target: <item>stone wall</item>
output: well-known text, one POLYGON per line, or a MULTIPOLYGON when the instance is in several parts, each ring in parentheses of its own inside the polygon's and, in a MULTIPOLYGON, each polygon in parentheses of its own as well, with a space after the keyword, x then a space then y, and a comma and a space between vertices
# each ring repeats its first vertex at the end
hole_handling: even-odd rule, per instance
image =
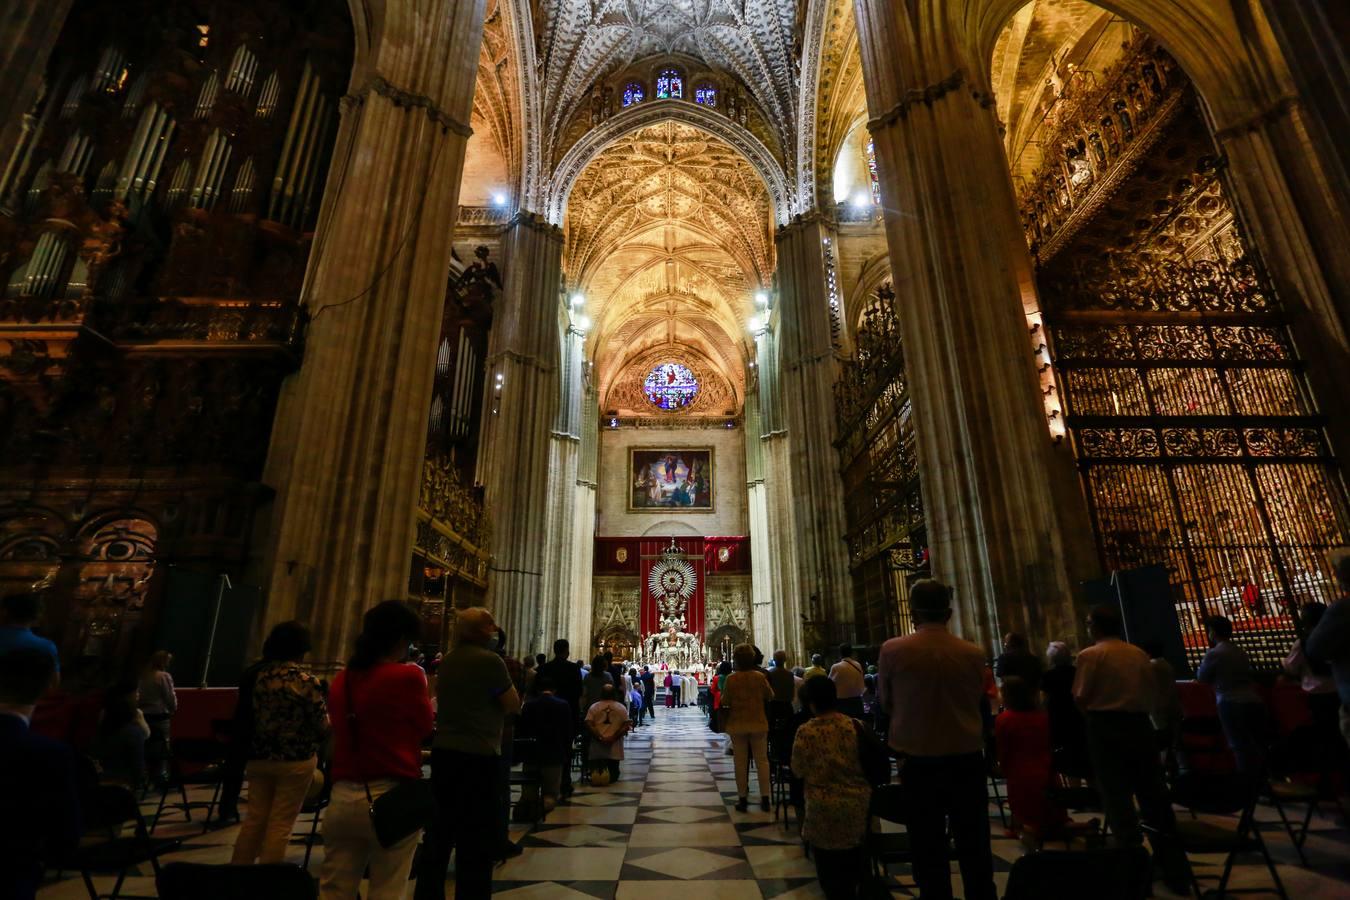
POLYGON ((744 432, 741 427, 674 428, 634 427, 606 428, 602 420, 600 431, 600 454, 598 476, 598 505, 595 533, 606 536, 636 536, 646 534, 695 534, 705 536, 744 535, 748 533, 744 432), (712 513, 649 511, 629 512, 629 449, 634 448, 713 448, 713 509, 712 513))

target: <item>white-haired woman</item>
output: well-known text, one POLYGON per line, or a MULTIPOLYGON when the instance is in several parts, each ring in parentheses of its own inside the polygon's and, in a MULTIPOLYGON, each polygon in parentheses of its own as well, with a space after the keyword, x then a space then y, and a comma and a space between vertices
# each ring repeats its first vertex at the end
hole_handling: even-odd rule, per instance
POLYGON ((1075 781, 1089 775, 1091 769, 1086 746, 1085 723, 1072 695, 1072 688, 1076 672, 1073 655, 1065 641, 1052 641, 1047 648, 1046 657, 1049 667, 1041 678, 1041 688, 1045 696, 1045 706, 1049 719, 1051 743, 1055 770, 1075 781))

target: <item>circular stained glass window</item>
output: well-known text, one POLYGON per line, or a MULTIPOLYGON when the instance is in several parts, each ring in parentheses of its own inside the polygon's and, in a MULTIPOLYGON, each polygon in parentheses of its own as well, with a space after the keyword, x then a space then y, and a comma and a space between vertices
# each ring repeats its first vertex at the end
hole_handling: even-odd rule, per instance
POLYGON ((686 407, 692 402, 700 387, 698 380, 689 368, 677 362, 666 362, 658 365, 649 373, 644 382, 643 389, 650 403, 663 410, 676 410, 686 407))

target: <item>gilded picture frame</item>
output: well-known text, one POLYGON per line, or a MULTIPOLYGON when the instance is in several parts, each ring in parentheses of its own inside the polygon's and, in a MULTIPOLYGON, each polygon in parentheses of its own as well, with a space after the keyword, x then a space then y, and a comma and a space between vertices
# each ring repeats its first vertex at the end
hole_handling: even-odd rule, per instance
POLYGON ((714 447, 631 447, 629 451, 628 482, 628 510, 632 512, 657 512, 668 513, 689 512, 708 513, 714 511, 715 502, 714 465, 714 447))

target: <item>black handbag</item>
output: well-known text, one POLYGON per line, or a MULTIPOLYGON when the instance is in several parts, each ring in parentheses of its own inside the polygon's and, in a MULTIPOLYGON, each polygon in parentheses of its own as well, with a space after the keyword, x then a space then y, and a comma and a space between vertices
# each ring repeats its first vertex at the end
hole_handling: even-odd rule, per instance
POLYGON ((888 747, 880 738, 862 723, 856 720, 851 720, 857 737, 859 763, 868 782, 873 786, 889 784, 892 776, 891 755, 888 747))
MULTIPOLYGON (((360 776, 369 805, 369 813, 373 829, 380 845, 387 849, 426 827, 435 814, 436 806, 432 785, 429 781, 422 779, 403 781, 377 798, 373 797, 367 780, 360 776)), ((344 678, 348 723, 353 753, 359 768, 359 752, 357 723, 351 685, 351 671, 344 678)))

